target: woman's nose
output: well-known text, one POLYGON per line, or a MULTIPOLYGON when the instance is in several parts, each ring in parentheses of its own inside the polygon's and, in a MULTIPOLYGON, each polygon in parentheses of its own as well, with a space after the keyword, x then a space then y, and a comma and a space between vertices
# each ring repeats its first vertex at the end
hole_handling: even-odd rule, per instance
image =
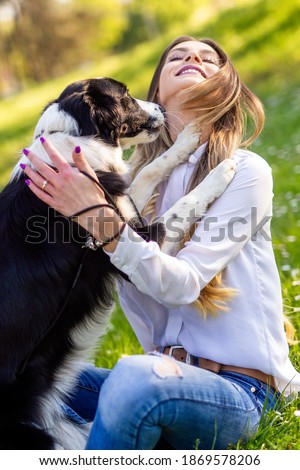
POLYGON ((187 53, 185 59, 186 62, 193 60, 201 64, 202 62, 202 60, 200 56, 197 52, 193 51, 191 51, 187 53))

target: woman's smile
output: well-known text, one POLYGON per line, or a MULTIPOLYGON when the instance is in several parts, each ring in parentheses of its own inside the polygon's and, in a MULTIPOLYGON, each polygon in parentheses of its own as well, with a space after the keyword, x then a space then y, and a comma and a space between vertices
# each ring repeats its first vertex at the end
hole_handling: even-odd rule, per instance
POLYGON ((186 65, 181 68, 176 74, 176 76, 179 76, 185 74, 191 74, 196 75, 200 74, 205 78, 207 78, 207 76, 203 69, 202 69, 198 66, 193 65, 189 64, 191 65, 186 65))

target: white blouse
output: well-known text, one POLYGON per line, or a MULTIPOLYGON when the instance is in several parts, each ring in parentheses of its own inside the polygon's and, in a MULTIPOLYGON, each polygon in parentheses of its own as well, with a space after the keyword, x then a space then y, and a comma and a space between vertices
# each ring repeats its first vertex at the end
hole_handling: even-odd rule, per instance
MULTIPOLYGON (((271 168, 261 157, 249 151, 237 150, 234 157, 237 167, 236 175, 221 197, 213 203, 199 223, 192 238, 175 257, 162 253, 155 242, 146 242, 127 225, 114 253, 109 254, 112 263, 129 277, 132 283, 124 281, 118 285, 120 303, 143 348, 147 352, 159 346, 182 345, 190 354, 213 360, 226 365, 257 369, 274 376, 279 390, 287 394, 300 391, 300 375, 289 361, 289 352, 283 325, 281 286, 273 251, 270 230, 273 197, 271 168), (204 318, 192 304, 198 297, 201 290, 212 278, 225 268, 225 284, 238 290, 236 298, 230 302, 228 311, 204 318)), ((195 164, 203 153, 205 143, 190 157, 188 162, 175 168, 167 181, 160 185, 160 197, 157 203, 157 215, 161 215, 184 195, 195 164)))

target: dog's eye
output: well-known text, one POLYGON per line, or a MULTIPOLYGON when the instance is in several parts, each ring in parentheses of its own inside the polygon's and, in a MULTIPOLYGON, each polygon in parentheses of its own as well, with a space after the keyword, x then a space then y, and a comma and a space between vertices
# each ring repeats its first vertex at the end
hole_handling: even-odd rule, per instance
POLYGON ((121 133, 124 134, 128 131, 128 125, 127 124, 123 124, 121 127, 121 133))

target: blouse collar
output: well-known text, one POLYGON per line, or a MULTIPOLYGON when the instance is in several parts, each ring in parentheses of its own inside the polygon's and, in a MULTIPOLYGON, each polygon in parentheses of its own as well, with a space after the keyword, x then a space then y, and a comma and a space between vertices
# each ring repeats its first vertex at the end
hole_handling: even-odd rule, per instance
POLYGON ((190 156, 188 161, 193 164, 196 164, 204 152, 207 146, 208 142, 205 142, 196 149, 190 156))

